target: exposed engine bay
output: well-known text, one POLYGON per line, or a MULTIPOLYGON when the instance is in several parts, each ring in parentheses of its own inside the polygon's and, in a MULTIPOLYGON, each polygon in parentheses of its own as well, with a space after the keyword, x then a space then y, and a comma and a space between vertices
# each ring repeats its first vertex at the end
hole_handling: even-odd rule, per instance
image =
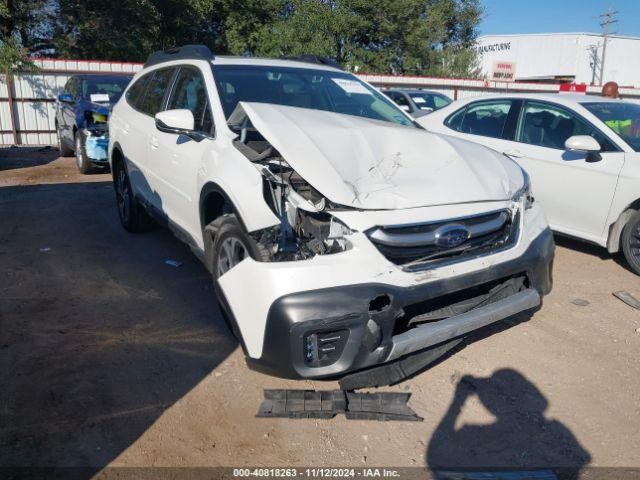
POLYGON ((234 146, 258 167, 263 176, 263 194, 266 202, 280 220, 279 226, 258 231, 251 234, 256 241, 267 248, 273 261, 303 260, 314 256, 335 253, 347 250, 351 245, 345 237, 353 232, 348 227, 330 214, 331 210, 349 208, 333 204, 298 174, 269 142, 247 121, 239 131, 239 137, 234 142, 234 146))

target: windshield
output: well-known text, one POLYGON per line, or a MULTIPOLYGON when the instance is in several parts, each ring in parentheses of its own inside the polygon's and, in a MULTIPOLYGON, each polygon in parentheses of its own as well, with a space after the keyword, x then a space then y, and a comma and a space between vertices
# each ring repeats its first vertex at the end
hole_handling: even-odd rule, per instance
POLYGON ((420 110, 425 110, 434 111, 444 107, 448 105, 452 102, 449 98, 443 95, 432 93, 421 92, 419 93, 411 93, 409 94, 413 101, 420 110))
POLYGON ((631 146, 636 151, 640 151, 640 105, 632 103, 620 101, 621 102, 608 102, 586 103, 582 104, 585 108, 597 117, 631 146))
POLYGON ((239 101, 268 103, 335 112, 389 122, 400 125, 418 127, 408 118, 387 98, 354 76, 347 73, 313 69, 269 66, 223 65, 217 65, 213 67, 215 79, 225 115, 228 119, 239 101))
POLYGON ((93 102, 104 103, 102 102, 114 103, 119 99, 132 77, 122 76, 124 77, 96 78, 92 78, 82 79, 81 84, 81 89, 80 93, 83 99, 93 102))

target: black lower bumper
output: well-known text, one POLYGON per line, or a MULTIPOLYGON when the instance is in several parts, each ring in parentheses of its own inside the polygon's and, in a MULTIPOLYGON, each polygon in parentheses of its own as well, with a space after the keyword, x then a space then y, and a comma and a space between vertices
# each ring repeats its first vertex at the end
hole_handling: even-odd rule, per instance
MULTIPOLYGON (((535 239, 522 256, 484 270, 451 279, 442 279, 410 287, 398 287, 375 283, 346 286, 299 293, 283 296, 272 305, 268 315, 262 355, 260 359, 246 358, 250 368, 275 376, 289 378, 338 378, 348 373, 381 364, 397 357, 399 339, 405 338, 420 329, 411 324, 411 317, 419 319, 435 313, 444 323, 454 318, 446 319, 447 303, 457 296, 458 305, 474 301, 470 299, 459 301, 468 292, 496 291, 502 285, 521 285, 521 289, 533 293, 530 298, 546 295, 551 290, 554 244, 551 231, 547 229, 535 239), (318 341, 332 341, 331 346, 336 350, 333 358, 318 359, 314 352, 318 341)), ((450 331, 447 338, 438 341, 444 341, 484 325, 476 321, 476 327, 450 331)), ((430 327, 439 324, 436 317, 428 322, 430 327)), ((425 348, 434 347, 434 342, 425 342, 425 348)))

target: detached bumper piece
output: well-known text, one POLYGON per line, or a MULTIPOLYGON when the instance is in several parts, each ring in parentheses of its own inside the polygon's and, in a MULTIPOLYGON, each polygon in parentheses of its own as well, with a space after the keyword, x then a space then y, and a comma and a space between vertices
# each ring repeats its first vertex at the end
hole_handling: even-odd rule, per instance
POLYGON ((264 400, 260 406, 256 416, 262 418, 268 417, 287 418, 314 418, 329 419, 339 414, 344 414, 347 419, 388 421, 423 421, 422 417, 418 416, 407 404, 412 393, 379 392, 375 393, 358 393, 341 390, 327 391, 297 390, 264 390, 264 400))

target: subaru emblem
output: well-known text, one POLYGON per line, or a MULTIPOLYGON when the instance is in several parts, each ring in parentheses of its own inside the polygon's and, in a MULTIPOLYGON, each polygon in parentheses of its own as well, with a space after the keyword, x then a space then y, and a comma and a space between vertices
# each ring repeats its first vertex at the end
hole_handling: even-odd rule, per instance
POLYGON ((445 248, 453 248, 458 246, 465 242, 470 237, 470 233, 464 225, 456 224, 448 224, 438 228, 435 232, 435 244, 440 247, 445 248))

